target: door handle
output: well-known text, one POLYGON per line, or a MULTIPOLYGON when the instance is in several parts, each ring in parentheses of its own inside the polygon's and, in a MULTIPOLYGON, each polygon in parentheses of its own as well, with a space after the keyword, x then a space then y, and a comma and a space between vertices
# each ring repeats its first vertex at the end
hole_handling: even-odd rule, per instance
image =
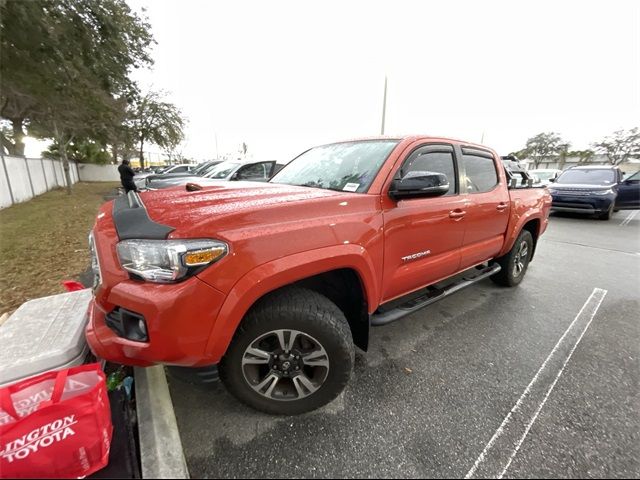
POLYGON ((449 217, 453 219, 460 219, 466 215, 466 211, 458 209, 456 210, 454 210, 449 213, 449 217))
POLYGON ((496 207, 498 211, 503 211, 508 208, 508 204, 504 203, 501 203, 496 207))

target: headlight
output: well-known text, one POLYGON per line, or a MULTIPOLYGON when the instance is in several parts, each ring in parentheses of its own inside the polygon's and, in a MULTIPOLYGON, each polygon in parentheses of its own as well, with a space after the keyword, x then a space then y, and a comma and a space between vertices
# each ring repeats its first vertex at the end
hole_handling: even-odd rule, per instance
POLYGON ((612 189, 606 189, 608 190, 600 191, 595 191, 591 192, 592 194, 597 195, 606 195, 614 193, 612 189))
POLYGON ((118 255, 122 268, 148 281, 159 283, 169 283, 194 274, 209 265, 219 260, 227 254, 228 248, 224 242, 212 240, 125 240, 117 244, 118 255))

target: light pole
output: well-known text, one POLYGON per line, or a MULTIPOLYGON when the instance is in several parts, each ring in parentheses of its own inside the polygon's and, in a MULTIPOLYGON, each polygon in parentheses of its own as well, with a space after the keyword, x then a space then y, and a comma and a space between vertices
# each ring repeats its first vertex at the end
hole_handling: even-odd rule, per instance
POLYGON ((385 75, 384 89, 383 100, 382 114, 381 131, 381 135, 384 135, 385 131, 386 110, 387 90, 387 76, 385 75))

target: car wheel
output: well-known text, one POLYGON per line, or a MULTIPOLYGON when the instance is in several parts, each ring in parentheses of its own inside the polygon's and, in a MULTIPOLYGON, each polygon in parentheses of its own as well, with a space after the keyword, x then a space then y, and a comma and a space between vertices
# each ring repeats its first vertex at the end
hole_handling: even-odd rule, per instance
POLYGON ((246 315, 220 365, 220 376, 225 385, 234 396, 249 406, 266 413, 288 415, 299 414, 316 409, 332 401, 341 393, 351 377, 354 361, 354 347, 349 325, 342 311, 328 299, 319 293, 301 288, 289 288, 270 295, 259 301, 246 315))
POLYGON ((606 212, 599 215, 598 218, 602 220, 610 220, 612 216, 614 209, 612 204, 609 209, 606 212))
POLYGON ((531 234, 528 230, 523 230, 516 240, 511 250, 505 255, 495 261, 502 267, 501 271, 491 277, 494 282, 499 285, 511 287, 518 285, 525 276, 533 251, 533 238, 531 234))

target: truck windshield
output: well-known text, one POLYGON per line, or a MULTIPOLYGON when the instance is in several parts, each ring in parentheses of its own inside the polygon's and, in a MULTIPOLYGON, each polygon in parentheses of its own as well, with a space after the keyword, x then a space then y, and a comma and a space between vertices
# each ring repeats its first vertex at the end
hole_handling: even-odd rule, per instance
POLYGON ((377 174, 380 168, 399 141, 395 140, 372 140, 368 141, 349 142, 320 146, 307 151, 296 158, 292 161, 271 179, 272 183, 286 184, 360 193, 366 192, 377 174))
POLYGON ((615 181, 614 171, 610 169, 572 169, 566 171, 560 175, 556 181, 559 184, 578 184, 601 185, 612 185, 615 181))

